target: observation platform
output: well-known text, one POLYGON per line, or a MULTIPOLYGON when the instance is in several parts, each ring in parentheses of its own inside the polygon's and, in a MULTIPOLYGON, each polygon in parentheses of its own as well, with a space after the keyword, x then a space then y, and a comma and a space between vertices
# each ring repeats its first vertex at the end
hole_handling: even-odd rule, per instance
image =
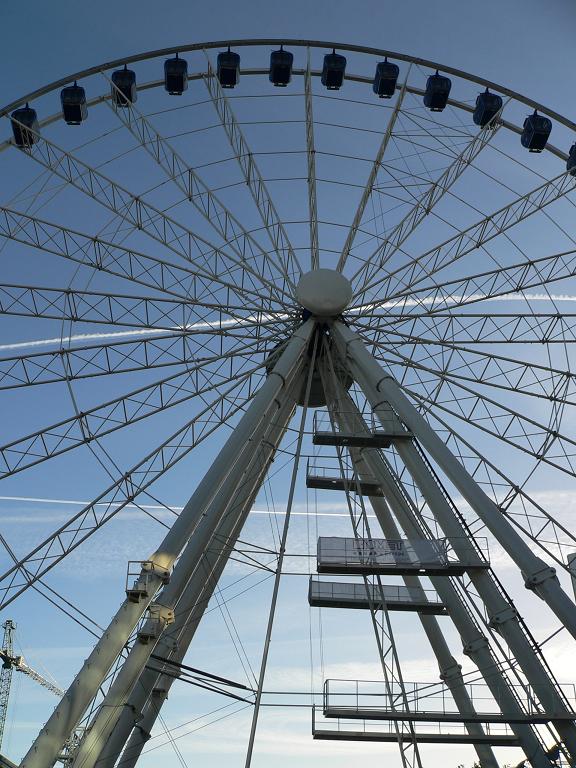
POLYGON ((346 474, 342 476, 339 466, 332 463, 323 463, 316 460, 307 462, 306 483, 307 488, 327 490, 335 490, 356 493, 359 489, 362 496, 373 496, 380 497, 384 496, 383 490, 379 482, 374 478, 360 480, 352 473, 346 474))
POLYGON ((489 560, 487 554, 487 542, 476 540, 480 547, 478 550, 469 539, 462 539, 460 555, 456 556, 447 539, 427 540, 421 539, 362 539, 331 537, 319 537, 317 548, 317 572, 322 573, 344 575, 348 574, 367 575, 459 575, 472 570, 483 570, 489 568, 489 560))
MULTIPOLYGON (((518 739, 510 729, 502 725, 490 727, 486 726, 484 734, 469 734, 464 724, 446 726, 438 722, 433 730, 424 730, 417 724, 412 724, 418 743, 450 745, 448 744, 485 744, 497 747, 516 747, 520 745, 518 739)), ((332 721, 328 724, 319 721, 313 707, 312 726, 312 735, 314 740, 353 741, 398 743, 397 725, 393 722, 375 724, 369 721, 361 721, 347 722, 343 720, 332 721)), ((403 743, 410 743, 412 739, 412 732, 405 726, 398 729, 402 735, 403 743)))
POLYGON ((461 714, 449 689, 441 683, 404 683, 403 692, 399 684, 392 684, 391 691, 383 681, 338 680, 330 679, 325 681, 323 695, 323 715, 327 718, 351 720, 422 723, 434 723, 436 727, 443 724, 472 723, 506 726, 513 724, 544 724, 552 720, 573 721, 576 717, 574 707, 575 695, 574 686, 563 686, 563 692, 570 704, 565 711, 558 713, 545 712, 537 707, 537 690, 531 686, 513 686, 521 709, 522 713, 511 713, 501 712, 491 690, 484 684, 469 684, 465 687, 475 711, 461 714))
POLYGON ((387 425, 377 425, 373 422, 369 425, 355 413, 347 414, 335 414, 334 419, 340 426, 334 425, 327 412, 315 411, 313 425, 313 444, 318 445, 324 445, 344 447, 354 447, 389 448, 396 440, 410 440, 413 436, 402 425, 397 418, 393 420, 387 425), (345 428, 342 423, 349 424, 345 428))
POLYGON ((320 580, 316 577, 310 577, 308 598, 309 604, 314 607, 327 607, 353 609, 369 609, 382 610, 385 602, 386 610, 417 612, 421 614, 447 615, 446 606, 440 601, 436 592, 417 587, 409 587, 398 585, 387 585, 326 581, 320 580))

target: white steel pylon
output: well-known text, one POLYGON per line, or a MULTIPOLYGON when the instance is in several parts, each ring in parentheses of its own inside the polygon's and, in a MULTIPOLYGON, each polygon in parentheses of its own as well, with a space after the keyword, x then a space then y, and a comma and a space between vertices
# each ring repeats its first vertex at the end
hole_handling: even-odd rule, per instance
MULTIPOLYGON (((183 543, 190 541, 189 562, 179 560, 178 587, 180 593, 187 584, 189 569, 194 566, 209 541, 220 516, 225 512, 226 503, 242 478, 251 456, 250 440, 256 441, 262 438, 268 423, 282 405, 280 398, 290 396, 293 385, 298 392, 305 360, 304 356, 314 325, 311 319, 293 334, 267 380, 192 497, 158 549, 143 563, 141 575, 135 583, 133 593, 139 595, 137 600, 127 597, 108 628, 21 763, 22 768, 45 768, 53 765, 69 736, 73 732, 140 619, 151 604, 160 586, 170 580, 172 566, 181 552, 183 543)), ((149 630, 159 637, 167 624, 173 621, 173 601, 180 595, 176 591, 165 604, 157 603, 149 621, 155 625, 149 630)), ((129 669, 130 681, 123 685, 122 693, 128 696, 140 670, 129 669)))
MULTIPOLYGON (((533 765, 548 766, 549 762, 537 737, 529 725, 522 724, 522 709, 514 690, 490 649, 487 639, 450 580, 443 576, 430 576, 430 580, 447 608, 450 616, 460 636, 465 654, 474 662, 493 695, 501 710, 518 719, 511 727, 518 737, 525 754, 533 765)), ((384 534, 392 540, 400 540, 402 532, 411 539, 426 538, 427 532, 418 510, 412 504, 379 451, 368 448, 351 451, 355 467, 361 477, 365 474, 370 477, 377 478, 384 488, 384 498, 371 499, 372 506, 384 534)), ((450 652, 437 621, 432 616, 420 615, 420 619, 438 663, 440 676, 452 694, 469 732, 478 735, 483 732, 482 727, 473 720, 466 722, 466 716, 476 711, 465 687, 460 667, 450 652)), ((346 414, 354 429, 367 429, 363 419, 355 404, 346 392, 339 392, 336 407, 346 414)), ((477 742, 475 746, 481 765, 488 765, 496 759, 489 746, 477 742)), ((417 576, 404 576, 407 586, 417 582, 417 576)))

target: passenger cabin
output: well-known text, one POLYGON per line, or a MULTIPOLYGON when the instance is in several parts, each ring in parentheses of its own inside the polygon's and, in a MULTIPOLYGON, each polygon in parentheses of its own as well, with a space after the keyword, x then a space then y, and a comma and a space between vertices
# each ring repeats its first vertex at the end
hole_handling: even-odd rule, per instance
POLYGON ((285 87, 290 83, 292 75, 293 55, 291 52, 285 51, 282 46, 280 49, 272 52, 270 58, 270 66, 269 79, 276 87, 285 87))
POLYGON ((15 144, 20 148, 29 148, 39 140, 39 125, 36 111, 27 104, 26 106, 16 109, 11 115, 11 121, 15 144))
POLYGON ((473 116, 474 123, 482 128, 486 127, 500 111, 503 105, 502 99, 498 94, 490 93, 487 88, 486 91, 478 95, 473 116))
POLYGON ((83 87, 78 86, 76 82, 71 86, 65 87, 60 93, 63 117, 65 121, 68 125, 80 125, 87 117, 87 107, 85 91, 83 87))
POLYGON ((322 84, 329 90, 337 90, 341 88, 344 78, 346 66, 346 58, 333 50, 333 52, 325 55, 321 77, 322 84))
POLYGON ((523 125, 523 131, 521 135, 521 144, 531 152, 540 153, 545 147, 552 129, 552 123, 550 119, 544 116, 538 114, 536 109, 533 114, 526 118, 523 125))
POLYGON ((113 103, 119 107, 127 107, 136 102, 137 98, 136 81, 136 76, 134 71, 130 70, 125 65, 124 69, 114 71, 112 75, 112 88, 111 93, 113 103))
POLYGON ((222 88, 233 88, 238 84, 240 77, 240 55, 229 50, 228 51, 219 53, 217 59, 217 76, 222 88))
POLYGON ((390 98, 394 95, 399 74, 399 68, 396 64, 386 61, 377 63, 376 71, 373 83, 373 91, 381 98, 390 98))
POLYGON ((572 145, 569 151, 569 154, 566 166, 567 171, 573 176, 576 176, 576 143, 572 145))
POLYGON ((181 95, 188 87, 188 67, 187 63, 184 59, 180 59, 177 54, 174 58, 168 59, 164 62, 164 86, 166 91, 171 95, 181 95))
POLYGON ((451 88, 451 81, 448 77, 441 75, 437 72, 433 75, 429 76, 427 82, 424 97, 424 105, 432 111, 437 112, 443 111, 447 104, 451 88))

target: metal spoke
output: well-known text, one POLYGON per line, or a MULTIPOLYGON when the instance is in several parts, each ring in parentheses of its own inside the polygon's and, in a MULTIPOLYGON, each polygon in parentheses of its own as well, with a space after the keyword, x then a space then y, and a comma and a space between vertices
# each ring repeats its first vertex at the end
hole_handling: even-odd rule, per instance
MULTIPOLYGON (((510 447, 571 476, 576 472, 576 441, 558 432, 558 416, 550 427, 515 411, 503 403, 478 393, 474 388, 452 379, 449 375, 442 375, 443 393, 442 397, 430 397, 406 387, 406 391, 412 396, 436 409, 455 417, 464 423, 494 438, 510 447)), ((414 364, 410 370, 416 371, 420 368, 430 373, 430 369, 414 364)))
MULTIPOLYGON (((113 99, 107 103, 123 124, 164 171, 199 213, 216 231, 225 240, 225 246, 232 249, 238 259, 244 263, 248 260, 259 275, 262 282, 277 293, 280 301, 285 301, 291 299, 284 288, 294 287, 289 275, 282 268, 283 264, 277 264, 231 212, 207 186, 197 172, 184 161, 165 138, 157 131, 149 120, 138 111, 134 104, 130 104, 129 108, 119 107, 113 99), (265 277, 265 266, 268 266, 269 275, 265 277), (258 264, 258 258, 262 258, 262 264, 258 264)), ((108 82, 115 88, 110 79, 105 75, 108 82)))
POLYGON ((313 100, 310 66, 310 48, 307 52, 307 65, 304 77, 304 81, 306 129, 307 167, 308 174, 307 178, 308 194, 311 262, 311 270, 319 268, 318 214, 317 207, 317 194, 314 131, 313 100))
POLYGON ((435 312, 432 307, 429 314, 413 313, 399 314, 393 312, 385 316, 389 324, 376 331, 374 323, 374 319, 382 319, 376 313, 373 320, 356 321, 357 326, 375 334, 375 338, 387 338, 396 336, 413 340, 418 343, 449 343, 458 345, 499 344, 568 344, 576 341, 576 314, 571 313, 545 312, 523 313, 456 313, 441 311, 435 312))
MULTIPOLYGON (((191 303, 145 296, 136 296, 67 289, 59 289, 18 285, 0 284, 0 314, 22 316, 147 329, 154 328, 162 330, 185 330, 199 322, 209 326, 210 320, 197 313, 195 307, 200 306, 218 312, 212 321, 217 328, 220 322, 220 308, 200 302, 191 303)), ((243 311, 244 307, 231 307, 227 312, 232 318, 241 319, 233 313, 243 311)))
POLYGON ((488 125, 477 133, 451 164, 436 181, 432 182, 422 196, 418 199, 413 207, 393 229, 383 242, 377 248, 363 266, 355 274, 353 279, 358 286, 369 284, 367 288, 359 288, 359 297, 364 296, 364 291, 371 288, 370 282, 375 276, 402 246, 419 225, 433 209, 492 139, 500 128, 499 113, 488 125))
MULTIPOLYGON (((454 280, 446 281, 440 286, 436 283, 410 290, 410 301, 431 306, 430 312, 434 312, 435 304, 440 312, 445 307, 457 308, 488 299, 520 293, 531 288, 543 286, 572 277, 576 274, 576 248, 548 256, 526 260, 515 264, 454 280)), ((393 299, 401 303, 401 299, 393 299)))
POLYGON ((103 239, 97 235, 93 236, 0 206, 0 236, 70 260, 102 272, 126 279, 131 282, 154 288, 188 301, 200 301, 206 290, 206 277, 203 272, 195 269, 192 261, 189 265, 177 265, 103 239))
POLYGON ((563 173, 516 199, 496 212, 485 217, 478 222, 455 235, 440 245, 416 257, 410 257, 407 263, 391 272, 367 285, 362 286, 355 299, 360 304, 370 291, 377 288, 382 300, 390 300, 413 292, 416 287, 427 278, 430 278, 446 266, 477 250, 488 242, 553 202, 559 199, 574 189, 575 179, 567 173, 563 173))
POLYGON ((250 191, 268 235, 282 265, 284 273, 295 280, 302 272, 299 262, 261 174, 228 101, 213 70, 210 60, 206 51, 207 75, 204 81, 211 99, 250 191))
POLYGON ((252 271, 247 265, 209 242, 153 206, 66 151, 44 138, 39 138, 38 142, 21 150, 61 178, 114 213, 136 230, 141 231, 186 261, 193 263, 204 280, 203 290, 208 290, 212 284, 229 289, 241 301, 257 298, 260 306, 264 301, 268 307, 272 299, 254 284, 249 288, 228 281, 222 276, 251 275, 252 271))
POLYGON ((0 606, 5 607, 19 596, 130 503, 198 445, 241 410, 254 395, 249 385, 252 374, 246 374, 226 391, 220 394, 181 428, 129 470, 88 505, 20 560, 0 577, 0 606))
POLYGON ((344 246, 338 262, 337 269, 343 271, 354 242, 357 233, 363 219, 366 206, 372 194, 378 175, 382 168, 383 160, 394 130, 407 90, 407 86, 411 68, 410 66, 403 84, 400 90, 394 107, 391 113, 381 142, 360 200, 344 246))
POLYGON ((524 361, 480 350, 472 350, 457 344, 399 334, 401 341, 396 345, 390 338, 381 342, 359 333, 365 341, 383 351, 382 361, 392 354, 409 368, 413 363, 416 367, 429 364, 437 375, 449 375, 452 379, 472 382, 516 393, 535 397, 559 404, 576 405, 576 377, 569 372, 543 365, 524 361), (410 348, 410 354, 405 354, 401 351, 405 345, 410 348), (445 356, 447 351, 456 353, 447 360, 445 356))
POLYGON ((251 362, 253 350, 248 344, 242 349, 214 356, 208 360, 191 366, 184 372, 179 372, 93 407, 22 437, 0 446, 0 479, 10 476, 105 436, 218 388, 230 384, 242 375, 254 374, 261 368, 261 364, 246 370, 246 366, 251 362))
MULTIPOLYGON (((238 327, 221 327, 204 325, 200 328, 167 334, 128 332, 134 338, 90 345, 70 346, 64 347, 60 339, 47 340, 57 348, 50 352, 39 352, 18 356, 0 358, 0 390, 103 376, 170 366, 195 364, 211 358, 210 338, 217 337, 241 341, 258 338, 261 346, 255 351, 264 352, 280 340, 285 331, 283 324, 275 320, 271 323, 257 315, 252 322, 248 320, 238 327), (272 325, 277 331, 271 335, 262 333, 272 325), (201 357, 204 349, 209 357, 201 357)), ((127 335, 121 332, 109 334, 113 338, 121 338, 127 335)), ((23 342, 26 347, 45 343, 43 342, 23 342)), ((72 343, 72 337, 67 342, 72 343)))

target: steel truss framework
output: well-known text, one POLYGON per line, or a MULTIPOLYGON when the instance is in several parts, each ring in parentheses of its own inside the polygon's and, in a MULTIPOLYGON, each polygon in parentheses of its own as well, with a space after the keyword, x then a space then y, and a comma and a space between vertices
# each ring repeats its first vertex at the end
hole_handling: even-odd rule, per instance
POLYGON ((376 540, 444 541, 466 566, 463 575, 406 572, 396 578, 410 590, 434 587, 451 625, 426 612, 417 615, 442 681, 425 685, 451 699, 461 731, 449 735, 439 713, 434 737, 423 730, 415 685, 408 683, 382 576, 367 571, 360 576, 382 674, 381 707, 332 708, 314 714, 314 737, 335 737, 327 724, 337 711, 339 738, 395 740, 403 768, 422 767, 429 740, 471 743, 482 766, 499 766, 498 746, 515 745, 536 768, 576 762, 575 705, 550 666, 540 628, 524 621, 509 587, 485 561, 479 537, 507 558, 567 643, 576 639, 576 610, 570 594, 570 555, 576 551, 576 530, 558 504, 576 473, 576 447, 573 357, 576 241, 571 222, 576 202, 574 177, 564 169, 576 125, 531 99, 467 73, 392 52, 314 41, 229 41, 243 52, 242 85, 228 92, 219 84, 214 54, 229 42, 182 46, 177 53, 192 57, 187 93, 175 109, 165 107, 157 78, 139 83, 140 101, 121 106, 110 74, 117 65, 142 66, 145 77, 174 50, 144 54, 77 73, 0 110, 7 130, 11 111, 27 102, 39 105, 41 133, 18 150, 9 139, 0 145, 0 159, 23 184, 1 195, 0 244, 7 267, 0 288, 0 322, 8 340, 0 346, 0 389, 9 406, 0 445, 0 476, 12 492, 32 477, 39 488, 56 466, 73 475, 90 462, 102 481, 94 497, 23 550, 8 533, 0 538, 9 560, 0 577, 0 605, 25 604, 30 594, 44 595, 93 633, 97 624, 49 582, 65 564, 135 507, 160 523, 163 539, 130 570, 125 599, 21 762, 22 768, 47 768, 59 760, 76 768, 136 766, 175 681, 186 679, 251 708, 245 768, 257 757, 260 720, 271 700, 265 684, 283 574, 290 558, 288 540, 304 459, 314 458, 312 407, 324 403, 330 453, 356 547, 374 546, 376 540), (262 653, 247 686, 189 666, 187 654, 202 621, 219 597, 227 566, 236 562, 273 580, 262 653), (305 310, 295 298, 302 275, 321 266, 344 274, 353 294, 342 314, 305 310), (243 539, 253 506, 270 490, 274 460, 286 463, 284 520, 268 544, 243 539), (75 79, 88 87, 90 116, 77 145, 48 108, 55 90, 75 79), (552 117, 559 137, 538 160, 520 154, 518 135, 526 106, 552 117), (297 50, 292 86, 271 96, 263 87, 261 57, 280 43, 297 50), (182 474, 204 450, 212 453, 207 470, 178 516, 164 500, 165 482, 182 474), (328 95, 319 88, 319 53, 335 47, 350 56, 344 89, 328 95), (441 115, 420 106, 426 75, 437 68, 454 78, 453 97, 441 115), (391 102, 368 97, 373 65, 385 55, 404 66, 391 102), (502 94, 504 108, 482 129, 472 125, 469 107, 480 86, 502 94), (471 673, 486 686, 493 720, 479 708, 468 683, 471 673), (370 730, 365 711, 390 729, 370 730), (458 658, 461 649, 475 672, 464 672, 458 658))

